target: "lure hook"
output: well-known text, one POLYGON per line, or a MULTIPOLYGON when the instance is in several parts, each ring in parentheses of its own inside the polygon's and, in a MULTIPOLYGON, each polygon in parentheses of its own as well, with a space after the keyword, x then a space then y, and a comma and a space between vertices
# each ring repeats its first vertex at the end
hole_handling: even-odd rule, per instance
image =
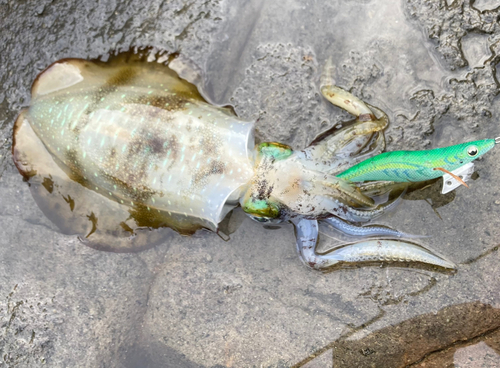
POLYGON ((500 137, 496 137, 495 140, 495 144, 499 144, 500 142, 500 137))

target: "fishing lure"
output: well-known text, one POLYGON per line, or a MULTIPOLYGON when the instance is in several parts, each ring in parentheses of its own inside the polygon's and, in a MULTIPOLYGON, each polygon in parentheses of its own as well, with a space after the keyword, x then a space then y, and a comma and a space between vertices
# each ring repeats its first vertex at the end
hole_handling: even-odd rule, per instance
POLYGON ((417 151, 397 151, 385 152, 365 160, 357 164, 337 175, 337 177, 351 182, 378 181, 409 182, 425 181, 441 177, 446 173, 458 181, 467 186, 464 181, 452 172, 480 157, 500 142, 500 138, 492 139, 479 140, 436 149, 417 151))

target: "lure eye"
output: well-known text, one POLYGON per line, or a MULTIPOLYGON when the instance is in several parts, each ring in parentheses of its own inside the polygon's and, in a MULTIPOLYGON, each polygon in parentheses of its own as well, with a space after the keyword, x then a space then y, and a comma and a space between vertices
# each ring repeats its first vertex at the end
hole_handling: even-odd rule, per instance
POLYGON ((471 157, 473 157, 477 155, 478 154, 478 150, 476 146, 471 146, 467 148, 467 154, 471 157))

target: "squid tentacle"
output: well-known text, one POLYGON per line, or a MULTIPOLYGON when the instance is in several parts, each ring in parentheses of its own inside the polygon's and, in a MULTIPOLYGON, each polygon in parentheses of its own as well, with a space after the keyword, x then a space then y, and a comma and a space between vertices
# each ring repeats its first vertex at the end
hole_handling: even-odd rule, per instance
POLYGON ((410 234, 403 232, 387 227, 378 225, 368 226, 356 226, 351 224, 336 217, 329 217, 321 221, 349 236, 372 237, 381 236, 386 237, 409 238, 424 238, 430 236, 424 235, 420 235, 410 234))
POLYGON ((342 263, 356 263, 380 261, 399 262, 419 262, 447 269, 456 269, 454 263, 436 254, 424 247, 413 243, 391 240, 369 240, 357 243, 345 245, 335 249, 329 253, 321 254, 316 253, 317 240, 318 236, 318 221, 301 218, 291 219, 295 227, 297 242, 297 250, 300 257, 304 264, 314 269, 321 270, 342 263))
POLYGON ((376 218, 393 209, 398 205, 399 205, 406 191, 405 189, 400 196, 391 202, 377 206, 376 208, 363 210, 354 208, 344 204, 337 200, 335 200, 336 205, 331 212, 334 215, 348 221, 353 222, 367 222, 376 218), (344 211, 340 211, 341 208, 344 211))
POLYGON ((392 240, 370 240, 362 242, 348 245, 336 249, 320 257, 326 257, 330 260, 340 262, 351 262, 355 263, 362 262, 384 261, 407 262, 420 262, 437 266, 448 269, 455 269, 456 267, 452 262, 433 253, 428 249, 417 244, 392 240))

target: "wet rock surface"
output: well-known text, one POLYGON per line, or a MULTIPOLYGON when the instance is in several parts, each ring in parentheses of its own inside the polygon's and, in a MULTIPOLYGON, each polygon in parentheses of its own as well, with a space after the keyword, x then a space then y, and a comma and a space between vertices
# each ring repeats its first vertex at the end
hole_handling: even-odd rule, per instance
MULTIPOLYGON (((490 348, 493 353, 489 359, 499 356, 498 335, 500 324, 500 310, 481 303, 467 303, 444 308, 436 313, 426 314, 405 321, 400 324, 381 329, 360 340, 354 341, 345 340, 332 345, 334 367, 360 367, 385 366, 396 367, 413 366, 424 367, 433 366, 440 367, 453 366, 453 358, 458 352, 457 360, 463 361, 462 357, 467 349, 471 349, 481 342, 490 348)), ((467 366, 463 362, 457 366, 467 366)))
POLYGON ((238 115, 250 120, 257 120, 256 131, 257 138, 261 141, 271 141, 286 142, 295 147, 305 147, 314 137, 311 133, 318 131, 318 127, 327 123, 328 117, 326 110, 321 108, 321 99, 316 81, 318 70, 314 52, 310 49, 295 47, 291 44, 273 43, 258 46, 253 56, 254 60, 251 66, 246 69, 244 79, 236 90, 230 101, 234 105, 238 115), (287 121, 289 128, 285 130, 281 124, 276 124, 277 121, 287 121), (291 84, 289 76, 294 76, 291 84))
POLYGON ((0 248, 0 364, 6 367, 306 367, 357 366, 394 367, 493 366, 498 360, 498 311, 500 307, 499 262, 500 217, 498 152, 494 150, 476 165, 479 174, 468 190, 459 187, 452 202, 428 192, 428 200, 408 200, 378 222, 410 233, 433 235, 421 241, 459 264, 457 274, 446 274, 424 269, 387 266, 346 269, 324 274, 306 269, 295 254, 293 229, 290 225, 271 231, 245 218, 228 243, 211 234, 180 238, 138 254, 118 254, 95 251, 80 244, 74 237, 61 235, 41 213, 10 159, 12 126, 19 109, 29 103, 29 88, 36 75, 55 60, 67 57, 94 58, 134 46, 153 46, 159 50, 178 51, 193 61, 203 73, 203 91, 217 104, 233 104, 241 117, 257 120, 257 139, 280 141, 301 148, 323 130, 350 118, 324 101, 318 91, 323 63, 331 56, 336 83, 387 112, 392 122, 387 133, 389 150, 429 148, 499 135, 498 75, 500 35, 496 5, 459 1, 450 2, 425 0, 308 2, 222 1, 109 1, 96 3, 51 1, 32 3, 0 0, 0 223, 1 227, 0 248))
POLYGON ((500 91, 495 67, 500 61, 499 51, 500 33, 498 21, 499 8, 480 11, 474 7, 474 2, 455 1, 448 5, 446 1, 419 1, 407 0, 406 5, 406 14, 420 26, 429 39, 431 52, 441 65, 451 72, 459 71, 458 75, 450 72, 443 81, 445 92, 440 93, 432 89, 422 89, 414 92, 410 98, 413 111, 409 114, 399 114, 396 118, 396 123, 403 127, 404 133, 397 144, 401 147, 409 147, 422 148, 431 143, 437 143, 443 140, 453 141, 460 136, 475 136, 491 121, 492 114, 491 105, 500 91), (422 130, 426 139, 419 139, 422 130), (467 60, 466 55, 472 60, 472 64, 467 60))

